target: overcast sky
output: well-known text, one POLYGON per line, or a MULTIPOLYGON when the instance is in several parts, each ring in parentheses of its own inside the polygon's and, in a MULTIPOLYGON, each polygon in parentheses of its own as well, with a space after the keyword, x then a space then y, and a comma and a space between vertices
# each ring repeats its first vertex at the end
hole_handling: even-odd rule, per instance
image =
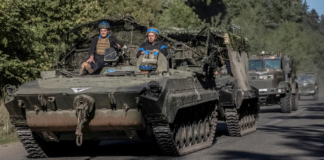
POLYGON ((308 5, 309 5, 309 9, 315 9, 319 15, 320 15, 324 14, 324 0, 306 0, 308 5))

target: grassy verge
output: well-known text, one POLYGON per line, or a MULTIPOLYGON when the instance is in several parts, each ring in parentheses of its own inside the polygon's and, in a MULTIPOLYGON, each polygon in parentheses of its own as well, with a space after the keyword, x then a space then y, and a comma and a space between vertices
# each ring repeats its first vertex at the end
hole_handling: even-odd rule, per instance
POLYGON ((11 125, 9 117, 9 114, 6 109, 4 105, 4 103, 3 99, 0 99, 0 145, 9 143, 13 142, 18 141, 18 139, 16 133, 14 131, 14 127, 11 125))
POLYGON ((20 140, 18 138, 16 134, 16 133, 13 132, 13 133, 8 134, 0 137, 0 145, 7 144, 12 142, 16 142, 20 140))

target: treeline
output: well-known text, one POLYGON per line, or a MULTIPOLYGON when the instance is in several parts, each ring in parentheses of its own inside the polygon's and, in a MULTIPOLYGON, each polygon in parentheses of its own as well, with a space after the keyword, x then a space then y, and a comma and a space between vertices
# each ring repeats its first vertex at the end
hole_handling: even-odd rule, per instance
POLYGON ((320 44, 324 41, 324 20, 317 14, 315 10, 308 11, 308 5, 300 0, 131 0, 58 0, 54 1, 42 0, 0 0, 0 73, 1 75, 0 84, 11 83, 18 84, 36 78, 40 70, 49 70, 55 61, 55 53, 59 39, 66 31, 80 24, 101 18, 119 15, 131 15, 140 23, 147 26, 152 26, 163 28, 172 26, 179 27, 194 28, 204 26, 206 22, 212 26, 225 28, 231 31, 248 38, 251 45, 250 55, 259 53, 263 50, 270 51, 279 51, 293 56, 298 60, 300 69, 309 70, 323 67, 323 60, 324 46, 320 44))
POLYGON ((274 52, 281 51, 280 52, 294 57, 298 64, 298 72, 320 71, 324 64, 324 44, 324 15, 319 16, 315 9, 311 9, 310 11, 306 1, 300 0, 224 0, 220 1, 216 0, 186 0, 186 4, 197 7, 194 10, 200 17, 214 26, 219 27, 223 27, 231 31, 248 38, 251 49, 248 54, 258 54, 262 51, 274 52))

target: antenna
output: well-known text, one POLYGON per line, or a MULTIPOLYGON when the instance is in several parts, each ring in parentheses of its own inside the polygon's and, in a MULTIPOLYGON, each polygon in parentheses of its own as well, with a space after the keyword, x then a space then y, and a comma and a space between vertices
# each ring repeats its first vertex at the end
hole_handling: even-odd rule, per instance
POLYGON ((130 44, 132 45, 133 32, 134 24, 133 26, 133 22, 132 25, 131 36, 131 40, 130 44))

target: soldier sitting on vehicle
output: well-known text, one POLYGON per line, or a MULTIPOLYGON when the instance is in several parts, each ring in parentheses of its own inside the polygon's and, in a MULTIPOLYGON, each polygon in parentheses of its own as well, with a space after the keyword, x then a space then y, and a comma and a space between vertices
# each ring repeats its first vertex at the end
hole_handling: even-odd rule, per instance
POLYGON ((90 74, 91 74, 104 67, 105 65, 104 58, 105 50, 108 48, 114 47, 115 48, 120 49, 120 46, 115 36, 109 35, 110 30, 110 26, 109 23, 102 21, 99 25, 98 27, 100 34, 98 37, 93 38, 93 39, 90 46, 89 53, 89 58, 84 62, 83 63, 80 70, 80 75, 84 75, 85 70, 90 74))
POLYGON ((141 45, 139 50, 136 56, 138 58, 141 56, 139 55, 143 55, 146 50, 152 50, 156 52, 161 52, 166 58, 168 54, 166 45, 162 41, 158 40, 157 39, 159 35, 159 31, 155 28, 149 28, 146 33, 147 39, 148 40, 141 45))
MULTIPOLYGON (((150 52, 154 51, 154 55, 158 56, 157 61, 157 66, 156 71, 160 73, 161 74, 166 71, 167 71, 168 61, 166 58, 168 54, 167 48, 165 44, 160 40, 157 39, 159 35, 159 31, 155 28, 149 28, 146 33, 147 39, 147 41, 142 44, 136 56, 138 59, 137 66, 139 67, 145 59, 142 55, 147 54, 147 56, 150 52), (163 54, 158 54, 161 53, 163 54)), ((143 73, 147 73, 150 71, 144 71, 142 70, 141 72, 143 73)), ((137 72, 140 72, 140 68, 137 68, 137 72)))

